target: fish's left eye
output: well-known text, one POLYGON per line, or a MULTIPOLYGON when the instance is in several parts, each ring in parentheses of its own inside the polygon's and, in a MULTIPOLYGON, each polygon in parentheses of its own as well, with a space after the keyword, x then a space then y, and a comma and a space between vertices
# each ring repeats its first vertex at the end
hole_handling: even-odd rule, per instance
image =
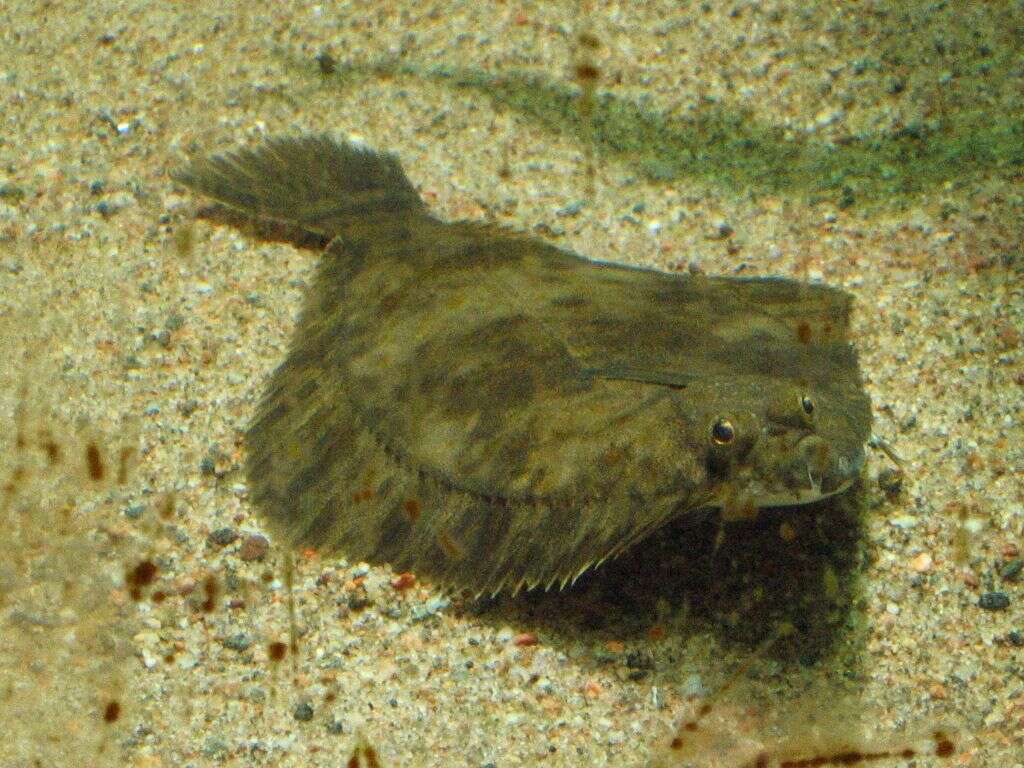
POLYGON ((719 445, 724 445, 732 442, 735 436, 735 430, 730 420, 721 416, 713 425, 711 432, 713 441, 719 445))
POLYGON ((815 407, 814 402, 807 396, 803 396, 801 399, 801 406, 805 414, 810 415, 814 413, 815 407))

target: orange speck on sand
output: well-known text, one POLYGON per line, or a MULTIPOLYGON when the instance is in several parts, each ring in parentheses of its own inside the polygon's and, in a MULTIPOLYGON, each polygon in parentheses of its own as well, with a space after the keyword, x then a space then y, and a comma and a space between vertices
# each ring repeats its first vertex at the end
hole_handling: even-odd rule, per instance
POLYGON ((660 626, 654 626, 649 629, 647 634, 649 639, 653 641, 659 641, 664 638, 666 633, 664 628, 660 626))
POLYGON ((605 644, 606 649, 610 652, 618 654, 624 652, 625 646, 622 641, 614 640, 608 640, 605 644))
POLYGON ((910 561, 910 568, 916 572, 921 573, 925 573, 931 570, 934 561, 931 555, 926 552, 922 552, 910 561))
POLYGON ((415 585, 416 581, 416 578, 414 574, 410 572, 403 572, 392 578, 390 583, 393 589, 399 591, 403 591, 415 585))
POLYGON ((929 688, 929 694, 932 699, 941 700, 945 699, 947 695, 946 690, 940 683, 934 683, 929 688))
POLYGON ((302 558, 306 560, 315 560, 318 556, 318 552, 315 548, 311 547, 307 547, 302 550, 301 553, 302 558))
POLYGON ((520 633, 513 638, 513 644, 518 647, 528 647, 538 644, 538 637, 533 633, 525 632, 527 633, 520 633))
POLYGON ((595 681, 588 681, 584 687, 584 695, 592 698, 600 696, 602 694, 603 690, 602 686, 595 681))

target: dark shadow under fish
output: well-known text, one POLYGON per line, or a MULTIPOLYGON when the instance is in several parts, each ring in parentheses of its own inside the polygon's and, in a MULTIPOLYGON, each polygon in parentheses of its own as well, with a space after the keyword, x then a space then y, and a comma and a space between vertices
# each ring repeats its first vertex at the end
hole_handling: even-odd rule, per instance
POLYGON ((679 275, 589 260, 540 240, 487 224, 442 221, 429 214, 395 158, 314 135, 269 141, 261 148, 198 161, 176 178, 227 207, 233 222, 249 220, 271 236, 325 247, 287 358, 274 373, 247 436, 250 495, 272 529, 287 542, 390 565, 478 593, 566 583, 672 520, 707 506, 720 507, 726 520, 752 516, 761 507, 807 503, 844 491, 860 471, 871 418, 854 351, 847 338, 851 296, 837 289, 784 279, 679 275))

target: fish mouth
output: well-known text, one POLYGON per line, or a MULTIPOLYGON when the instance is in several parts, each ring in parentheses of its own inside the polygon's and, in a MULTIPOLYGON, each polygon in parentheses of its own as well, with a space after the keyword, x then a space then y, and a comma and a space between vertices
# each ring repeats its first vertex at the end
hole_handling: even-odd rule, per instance
POLYGON ((775 444, 776 451, 754 456, 716 494, 719 506, 726 512, 727 517, 739 519, 756 515, 756 509, 804 505, 820 501, 840 494, 848 490, 859 475, 865 459, 863 451, 838 456, 821 438, 812 434, 803 437, 786 450, 775 444))
POLYGON ((812 503, 840 494, 849 489, 859 475, 865 459, 863 450, 859 450, 850 455, 838 455, 819 437, 813 434, 805 436, 795 444, 790 461, 773 463, 772 468, 779 472, 784 466, 785 470, 775 479, 769 475, 764 478, 769 482, 751 482, 747 489, 758 507, 777 507, 812 503))
POLYGON ((820 484, 816 485, 812 483, 808 488, 784 489, 776 491, 766 491, 753 494, 753 503, 759 508, 767 508, 802 505, 816 502, 842 493, 849 489, 853 483, 853 478, 849 478, 829 490, 824 490, 820 484))

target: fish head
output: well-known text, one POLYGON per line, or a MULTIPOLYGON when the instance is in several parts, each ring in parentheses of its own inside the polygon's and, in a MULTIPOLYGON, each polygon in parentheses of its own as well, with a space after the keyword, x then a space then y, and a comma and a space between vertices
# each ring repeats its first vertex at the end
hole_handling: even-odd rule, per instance
POLYGON ((711 506, 720 507, 726 520, 755 517, 760 508, 807 504, 838 494, 849 488, 860 473, 864 463, 864 445, 870 432, 870 405, 860 385, 845 386, 840 382, 821 384, 749 377, 708 383, 701 387, 704 403, 693 426, 697 443, 701 443, 710 488, 711 506))

